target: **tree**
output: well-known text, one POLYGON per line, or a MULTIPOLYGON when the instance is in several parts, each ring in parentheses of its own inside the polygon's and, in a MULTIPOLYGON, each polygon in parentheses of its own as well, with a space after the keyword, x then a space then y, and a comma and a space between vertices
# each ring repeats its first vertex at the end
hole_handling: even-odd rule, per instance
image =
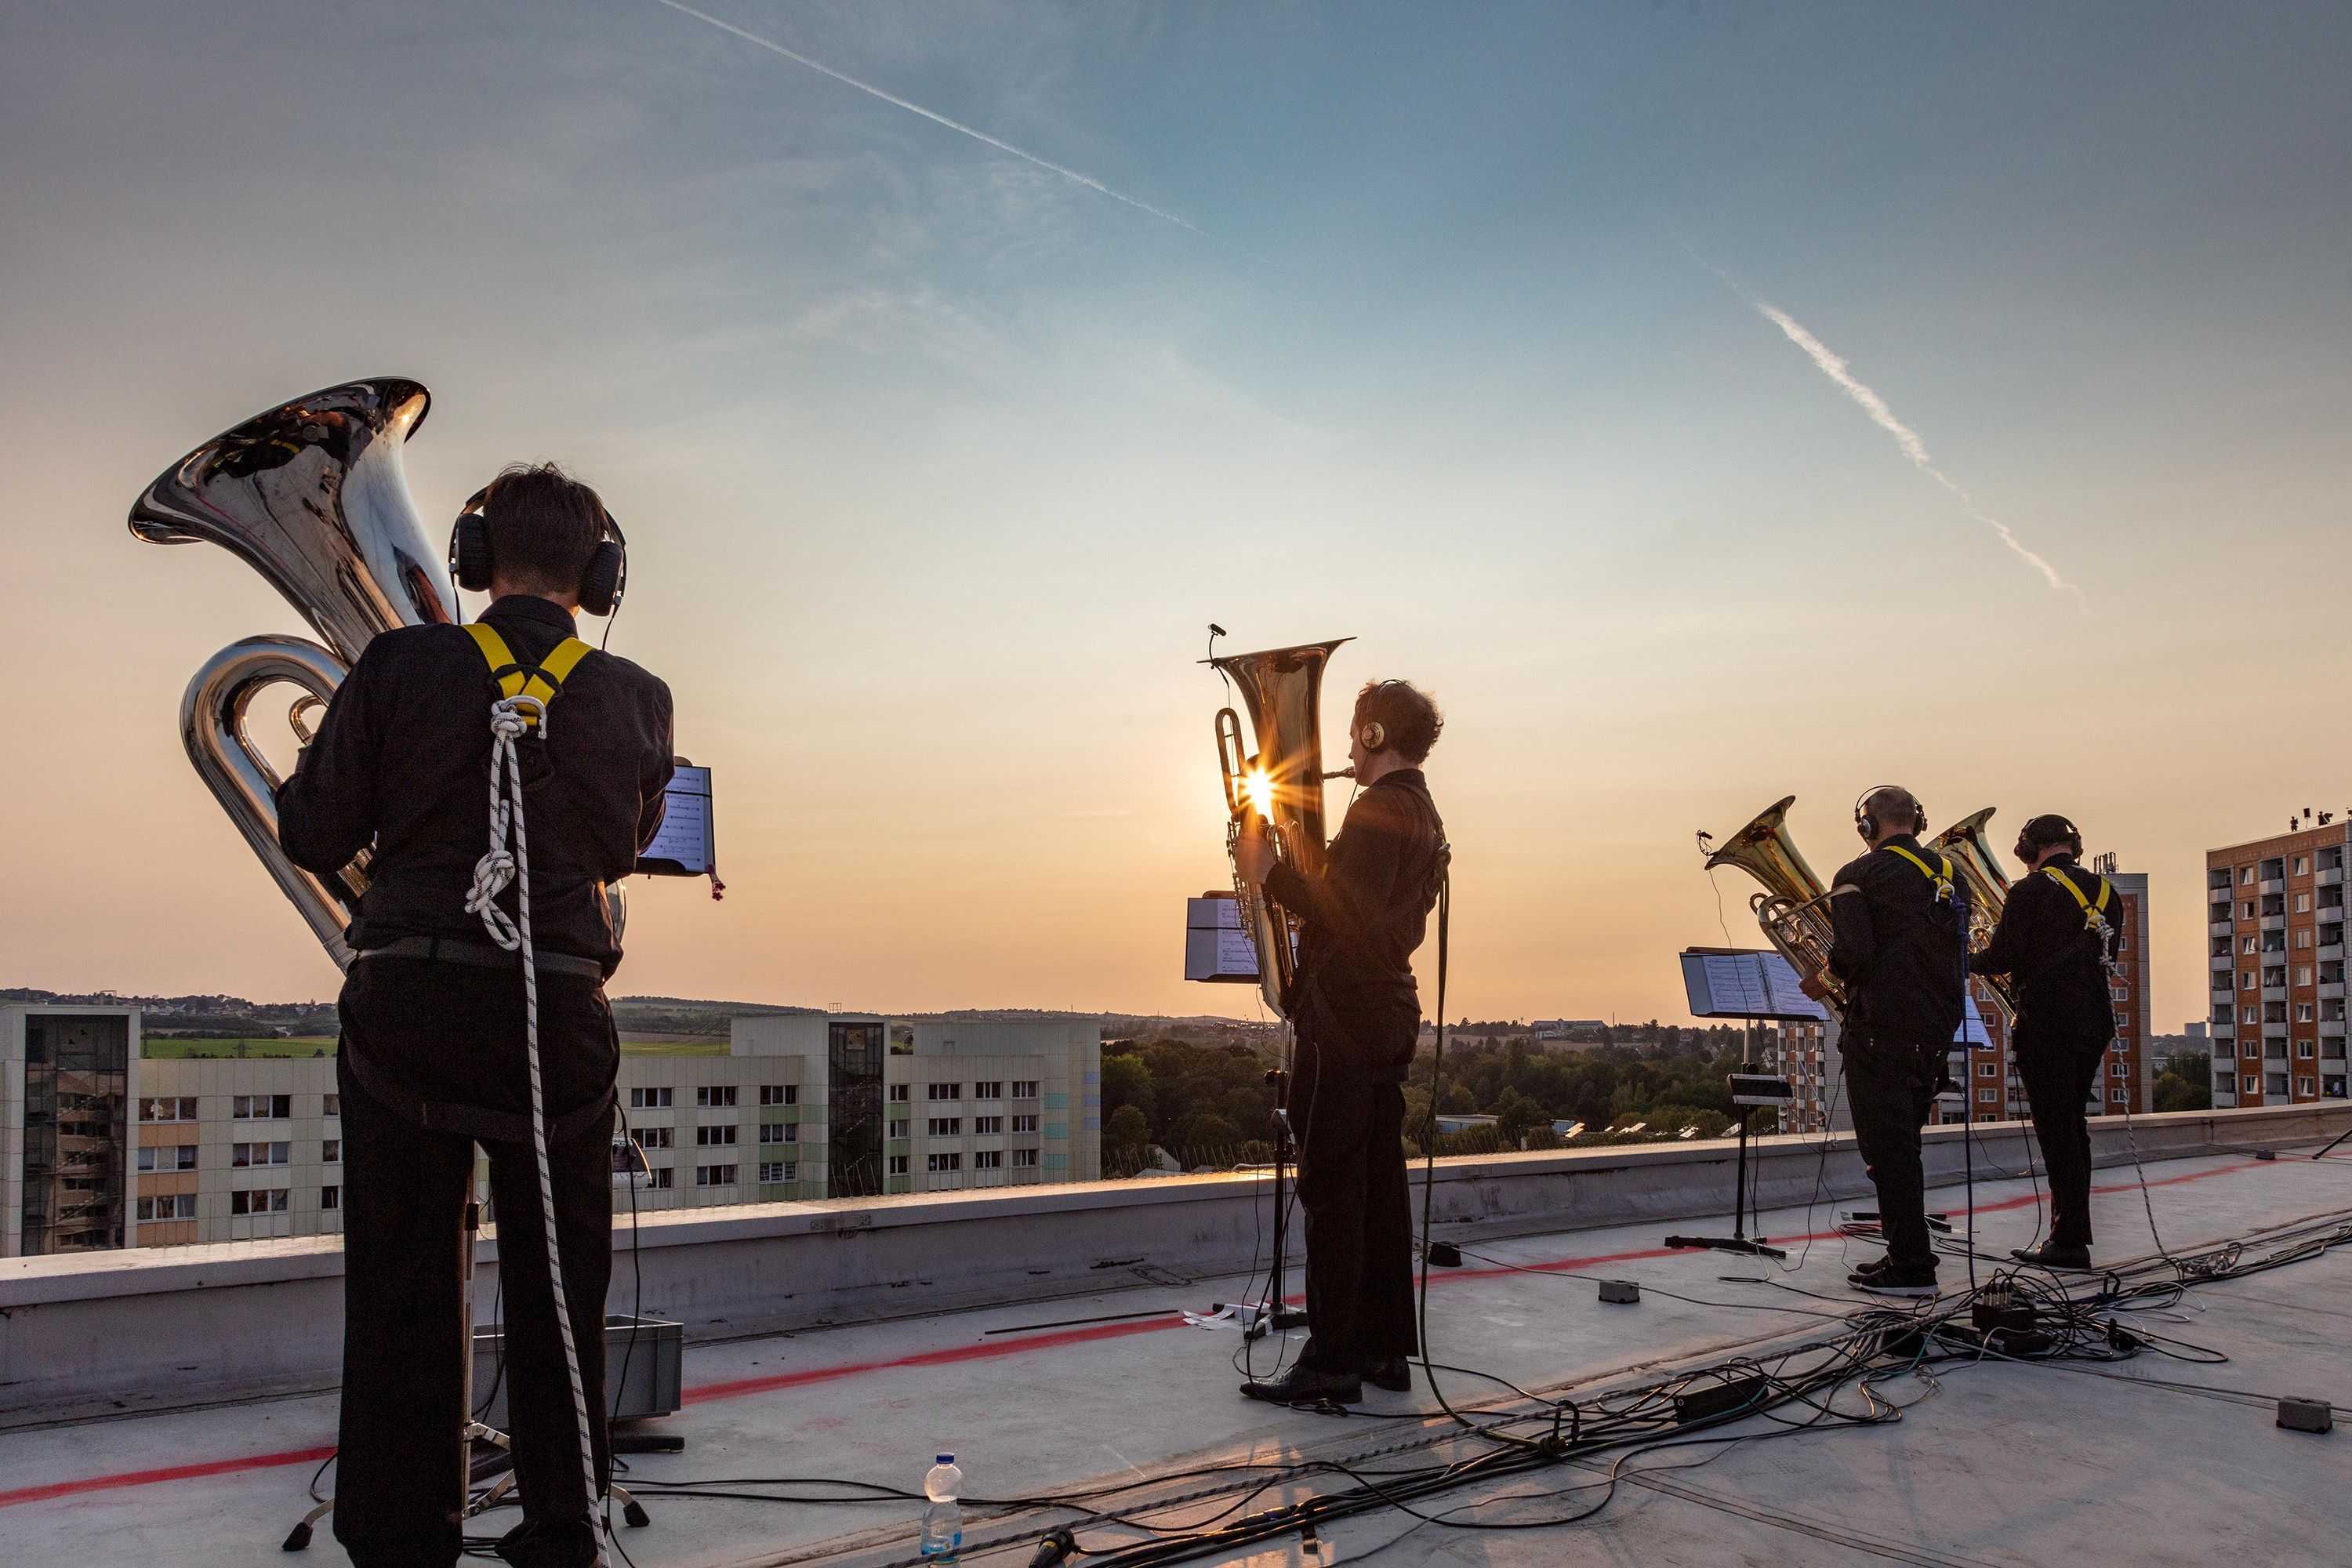
POLYGON ((2182 1052, 2168 1058, 2153 1087, 2153 1108, 2159 1112, 2200 1110, 2211 1108, 2211 1070, 2210 1056, 2182 1052))
POLYGON ((1121 1105, 1104 1125, 1103 1139, 1107 1146, 1121 1149, 1138 1149, 1150 1142, 1151 1128, 1146 1116, 1135 1104, 1121 1105))
POLYGON ((1506 1088, 1496 1103, 1496 1128, 1506 1146, 1516 1147, 1528 1130, 1538 1125, 1549 1126, 1550 1119, 1541 1105, 1515 1089, 1506 1088))
POLYGON ((1155 1113, 1156 1085, 1152 1069, 1141 1056, 1120 1054, 1102 1058, 1102 1111, 1107 1118, 1114 1116, 1120 1108, 1136 1108, 1149 1125, 1155 1113))

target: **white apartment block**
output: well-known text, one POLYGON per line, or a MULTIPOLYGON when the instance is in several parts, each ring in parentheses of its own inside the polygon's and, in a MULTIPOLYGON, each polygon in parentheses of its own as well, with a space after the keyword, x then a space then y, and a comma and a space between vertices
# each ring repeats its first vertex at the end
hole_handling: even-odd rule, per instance
MULTIPOLYGON (((756 1015, 735 1019, 727 1056, 622 1055, 616 1090, 619 1110, 614 1157, 616 1208, 656 1209, 1099 1180, 1100 1026, 1097 1020, 892 1022, 877 1016, 756 1015)), ((136 1008, 12 1005, 0 1008, 0 1257, 330 1234, 341 1230, 342 1176, 341 1110, 333 1057, 144 1059, 136 1008)))

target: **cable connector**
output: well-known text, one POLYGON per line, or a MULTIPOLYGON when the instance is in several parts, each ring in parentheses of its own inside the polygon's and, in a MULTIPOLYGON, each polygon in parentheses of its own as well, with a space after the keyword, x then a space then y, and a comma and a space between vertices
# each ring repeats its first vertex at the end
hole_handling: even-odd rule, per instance
POLYGON ((2277 1404, 2276 1425, 2279 1428, 2324 1435, 2333 1429, 2333 1414, 2331 1405, 2327 1401, 2282 1397, 2277 1404))
POLYGON ((1030 1561, 1029 1568, 1055 1568, 1074 1554, 1077 1550, 1073 1532, 1066 1527, 1057 1527, 1048 1531, 1030 1561))

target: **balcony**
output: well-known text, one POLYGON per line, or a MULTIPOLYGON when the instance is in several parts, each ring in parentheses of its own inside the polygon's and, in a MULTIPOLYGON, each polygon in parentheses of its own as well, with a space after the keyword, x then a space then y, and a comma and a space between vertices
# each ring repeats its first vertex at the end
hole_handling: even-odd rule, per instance
POLYGON ((2324 943, 2317 949, 2317 955, 2320 961, 2342 961, 2345 956, 2345 945, 2340 942, 2331 943, 2324 943))
POLYGON ((2229 918, 2221 918, 2213 921, 2209 926, 2209 935, 2230 935, 2234 929, 2233 922, 2229 918))
POLYGON ((2264 986, 2261 993, 2261 1000, 2266 1003, 2284 1003, 2287 998, 2287 989, 2283 986, 2264 986))
POLYGON ((2278 914, 2267 914, 2260 917, 2260 929, 2264 932, 2285 931, 2287 917, 2283 913, 2278 914))
POLYGON ((2315 874, 2316 884, 2323 887, 2327 886, 2341 885, 2344 880, 2344 870, 2340 868, 2320 869, 2315 874))
POLYGON ((2345 983, 2339 981, 2334 982, 2322 982, 2318 986, 2318 994, 2321 999, 2342 999, 2346 994, 2345 983))

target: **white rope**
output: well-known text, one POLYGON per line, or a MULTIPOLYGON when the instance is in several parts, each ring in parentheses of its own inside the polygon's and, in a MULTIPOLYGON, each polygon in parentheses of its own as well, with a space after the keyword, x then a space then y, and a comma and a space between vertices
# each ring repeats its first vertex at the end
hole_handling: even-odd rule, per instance
POLYGON ((490 708, 493 743, 489 773, 490 839, 488 849, 478 863, 466 907, 479 917, 492 940, 504 950, 520 951, 523 973, 530 1122, 552 1296, 570 1384, 597 1568, 606 1567, 606 1520, 599 1507, 592 1431, 562 1264, 547 1137, 538 1026, 537 981, 528 876, 528 853, 521 772, 516 742, 536 722, 543 741, 549 721, 546 703, 534 696, 521 695, 501 699, 490 708), (516 885, 519 923, 498 907, 494 900, 509 884, 516 885))

